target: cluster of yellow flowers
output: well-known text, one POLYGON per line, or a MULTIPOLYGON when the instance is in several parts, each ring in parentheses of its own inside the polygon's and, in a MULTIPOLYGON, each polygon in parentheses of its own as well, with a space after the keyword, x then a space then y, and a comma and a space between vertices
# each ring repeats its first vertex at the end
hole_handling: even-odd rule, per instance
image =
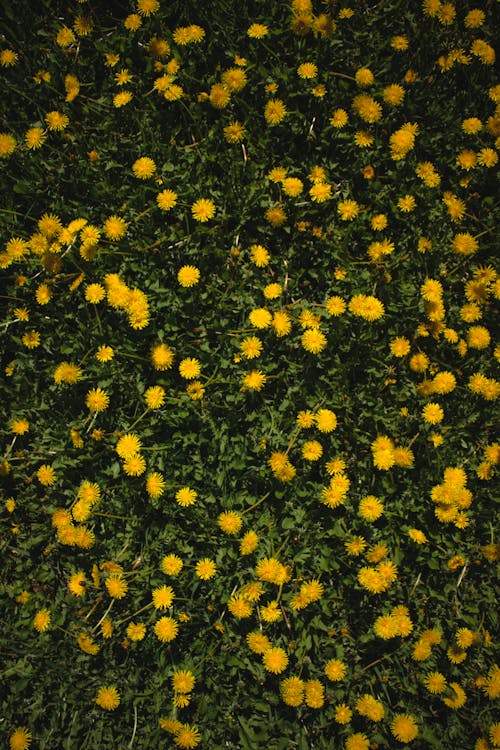
MULTIPOLYGON (((453 579, 452 600, 500 558, 489 520, 485 487, 498 473, 500 454, 488 410, 500 395, 494 367, 500 359, 493 328, 500 292, 500 274, 485 260, 493 240, 492 197, 482 202, 481 189, 493 181, 500 143, 500 86, 494 82, 489 10, 427 0, 414 10, 430 34, 420 63, 417 31, 393 19, 383 52, 356 46, 355 63, 340 62, 335 50, 371 33, 372 18, 355 7, 292 0, 276 20, 248 22, 216 61, 217 38, 207 24, 169 25, 170 11, 158 0, 135 0, 133 12, 105 23, 79 2, 56 26, 24 83, 40 114, 33 120, 23 108, 0 138, 0 158, 9 182, 6 242, 0 250, 0 271, 5 279, 6 393, 16 394, 6 426, 0 478, 13 544, 28 547, 35 527, 44 541, 39 571, 27 567, 13 583, 9 602, 39 653, 52 654, 58 635, 88 664, 85 705, 105 720, 116 719, 136 689, 119 682, 121 649, 138 670, 153 668, 164 693, 154 718, 176 748, 196 748, 203 730, 183 719, 203 715, 206 659, 234 651, 251 695, 262 692, 275 714, 317 731, 319 710, 344 750, 368 750, 375 742, 423 743, 426 717, 457 715, 468 700, 487 707, 500 696, 500 669, 493 662, 485 611, 447 610, 449 601, 432 571, 453 579), (474 94, 462 109, 447 107, 440 125, 429 114, 448 102, 426 106, 422 93, 451 91, 455 75, 463 75, 474 94), (416 704, 414 687, 396 703, 390 696, 405 689, 399 673, 416 667, 422 704, 416 704), (88 180, 80 204, 52 199, 58 174, 70 194, 88 180), (390 671, 373 671, 396 646, 401 659, 390 671), (23 192, 29 179, 40 193, 36 215, 23 192), (173 663, 166 671, 150 662, 151 646, 173 663), (293 66, 276 65, 287 44, 293 48, 293 66), (26 382, 33 376, 44 385, 26 400, 26 382), (102 202, 94 201, 91 185, 103 190, 102 202), (94 116, 106 122, 106 132, 95 127, 94 116)), ((2 76, 18 85, 27 57, 11 40, 0 51, 2 76)), ((476 750, 500 747, 500 726, 480 717, 476 750)), ((29 749, 35 729, 8 724, 10 750, 29 749)))

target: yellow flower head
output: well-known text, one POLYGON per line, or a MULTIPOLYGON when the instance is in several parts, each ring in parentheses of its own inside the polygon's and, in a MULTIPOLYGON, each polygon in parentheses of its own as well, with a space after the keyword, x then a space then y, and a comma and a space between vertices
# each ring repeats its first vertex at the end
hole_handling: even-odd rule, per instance
POLYGON ((31 744, 32 737, 32 733, 25 727, 17 727, 14 731, 9 738, 9 750, 27 750, 31 744))
POLYGON ((286 669, 289 659, 284 649, 277 647, 272 647, 263 652, 263 663, 265 670, 275 674, 280 674, 286 669))
POLYGON ((95 701, 98 706, 108 711, 112 711, 119 707, 120 701, 120 696, 116 687, 112 686, 103 686, 99 688, 95 701))
POLYGON ((270 99, 265 106, 264 115, 266 122, 273 127, 279 125, 284 119, 287 113, 287 107, 281 99, 270 99))
POLYGON ((194 504, 196 500, 198 493, 194 490, 188 487, 183 487, 177 491, 175 497, 178 504, 182 507, 188 507, 194 504))
POLYGON ((214 217, 216 209, 215 205, 212 200, 205 198, 200 198, 193 203, 191 207, 191 212, 194 219, 199 222, 204 223, 208 221, 214 217))
POLYGON ((135 176, 140 179, 148 179, 155 173, 156 169, 156 165, 153 159, 149 157, 141 157, 136 160, 132 166, 132 170, 135 176))

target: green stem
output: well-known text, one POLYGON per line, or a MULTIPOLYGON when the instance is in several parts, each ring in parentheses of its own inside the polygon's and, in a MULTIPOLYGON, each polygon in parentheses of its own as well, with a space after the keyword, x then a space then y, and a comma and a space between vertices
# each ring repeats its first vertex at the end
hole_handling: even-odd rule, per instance
POLYGON ((255 509, 257 507, 268 498, 271 493, 269 490, 263 497, 262 497, 251 506, 243 511, 242 511, 241 515, 244 515, 255 509))
POLYGON ((116 622, 116 626, 118 626, 132 619, 141 613, 154 606, 152 601, 146 605, 132 614, 125 618, 116 622))
POLYGON ((133 423, 133 424, 127 429, 131 431, 142 419, 150 410, 151 409, 147 408, 146 409, 133 423))

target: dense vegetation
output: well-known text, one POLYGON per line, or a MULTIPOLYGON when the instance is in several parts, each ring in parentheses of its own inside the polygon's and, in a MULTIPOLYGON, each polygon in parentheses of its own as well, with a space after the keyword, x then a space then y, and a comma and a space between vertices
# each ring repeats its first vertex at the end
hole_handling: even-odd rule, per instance
POLYGON ((500 144, 500 87, 494 68, 498 2, 386 0, 382 2, 224 0, 50 1, 36 3, 5 1, 0 30, 2 239, 0 247, 1 396, 0 517, 2 526, 0 731, 9 750, 167 747, 247 750, 421 748, 484 750, 500 747, 500 667, 495 663, 497 535, 493 487, 498 474, 498 309, 498 148, 500 144))

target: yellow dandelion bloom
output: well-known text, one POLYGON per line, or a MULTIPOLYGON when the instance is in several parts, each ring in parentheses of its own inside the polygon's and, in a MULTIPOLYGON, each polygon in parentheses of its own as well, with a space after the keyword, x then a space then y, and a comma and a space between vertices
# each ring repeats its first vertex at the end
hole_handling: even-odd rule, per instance
POLYGON ((174 738, 174 742, 176 746, 187 750, 191 750, 201 743, 202 739, 200 732, 196 726, 188 724, 181 724, 179 728, 176 731, 174 738))
POLYGON ((32 733, 25 727, 17 727, 12 733, 9 738, 9 750, 28 750, 31 744, 32 737, 32 733))
POLYGON ((247 35, 251 38, 256 39, 260 39, 268 34, 268 27, 264 24, 258 23, 254 23, 250 25, 247 31, 247 35))
POLYGON ((5 158, 11 155, 15 151, 16 145, 16 140, 14 136, 10 133, 0 132, 0 158, 5 158))
POLYGON ((95 701, 96 705, 108 711, 114 711, 120 704, 120 695, 116 687, 112 686, 103 686, 99 688, 95 701))
POLYGON ((152 593, 152 597, 154 608, 162 610, 168 609, 172 604, 175 597, 175 594, 171 586, 164 585, 153 589, 152 593))
POLYGON ((135 176, 140 179, 147 179, 151 177, 156 171, 156 165, 153 159, 149 157, 140 157, 134 162, 132 166, 132 170, 135 176))
POLYGON ((180 573, 184 565, 182 560, 176 554, 170 554, 165 556, 162 560, 161 565, 161 570, 167 575, 175 576, 180 573))
POLYGON ((36 613, 33 622, 33 626, 39 633, 43 633, 50 627, 51 619, 51 615, 48 609, 44 608, 36 613))
POLYGON ((286 670, 289 659, 284 649, 277 647, 272 647, 263 652, 263 663, 265 670, 275 674, 279 674, 286 670))
POLYGON ((415 719, 411 715, 405 714, 397 714, 392 720, 390 726, 393 735, 399 742, 408 743, 414 740, 418 736, 419 730, 415 719))
POLYGON ((98 413, 106 410, 109 405, 109 395, 102 389, 98 387, 90 390, 87 394, 85 401, 86 405, 90 412, 94 413, 98 413))
POLYGON ((243 521, 240 515, 234 511, 224 511, 218 516, 217 523, 220 529, 228 535, 234 535, 238 534, 243 524, 243 521))
POLYGON ((195 566, 195 572, 198 578, 202 580, 209 580, 215 576, 217 571, 216 565, 214 561, 209 558, 204 558, 198 561, 195 566))
POLYGON ((0 65, 3 67, 10 67, 16 64, 18 58, 18 54, 13 50, 7 48, 0 51, 0 65))
POLYGON ((128 585, 125 579, 119 574, 113 574, 108 577, 105 582, 106 589, 111 598, 116 599, 121 599, 125 597, 127 593, 128 589, 128 585))
POLYGON ((103 229, 105 235, 109 240, 116 241, 121 239, 125 236, 127 229, 127 222, 121 217, 114 215, 112 215, 104 222, 103 229))
POLYGON ((197 495, 198 493, 194 490, 188 487, 183 487, 177 491, 175 495, 175 498, 178 504, 182 507, 188 507, 192 505, 196 502, 197 495))
POLYGON ((27 148, 31 150, 36 150, 42 146, 46 139, 46 132, 40 127, 34 127, 27 130, 24 137, 27 148))
POLYGON ((160 386, 151 386, 144 392, 144 397, 146 404, 149 409, 158 409, 162 407, 165 402, 165 397, 166 393, 164 388, 160 386))
POLYGON ((159 208, 164 211, 169 211, 176 205, 178 196, 176 192, 170 189, 166 189, 157 194, 156 201, 159 208))
POLYGON ((184 358, 179 364, 179 372, 181 376, 185 379, 191 380, 197 378, 201 371, 201 365, 199 361, 195 358, 184 358))
POLYGON ((54 469, 49 465, 45 464, 40 466, 36 473, 37 478, 40 483, 44 486, 51 486, 55 483, 56 479, 56 475, 54 469))
POLYGON ((69 122, 69 118, 64 114, 58 111, 51 111, 46 114, 44 118, 47 124, 48 131, 62 131, 68 126, 69 122))
POLYGON ((214 217, 216 209, 214 202, 212 200, 205 198, 200 198, 194 202, 191 207, 191 212, 194 219, 199 222, 204 223, 208 221, 214 217))
POLYGON ((281 99, 270 99, 267 103, 264 110, 264 116, 267 123, 272 127, 279 125, 284 119, 287 113, 287 107, 281 99))

